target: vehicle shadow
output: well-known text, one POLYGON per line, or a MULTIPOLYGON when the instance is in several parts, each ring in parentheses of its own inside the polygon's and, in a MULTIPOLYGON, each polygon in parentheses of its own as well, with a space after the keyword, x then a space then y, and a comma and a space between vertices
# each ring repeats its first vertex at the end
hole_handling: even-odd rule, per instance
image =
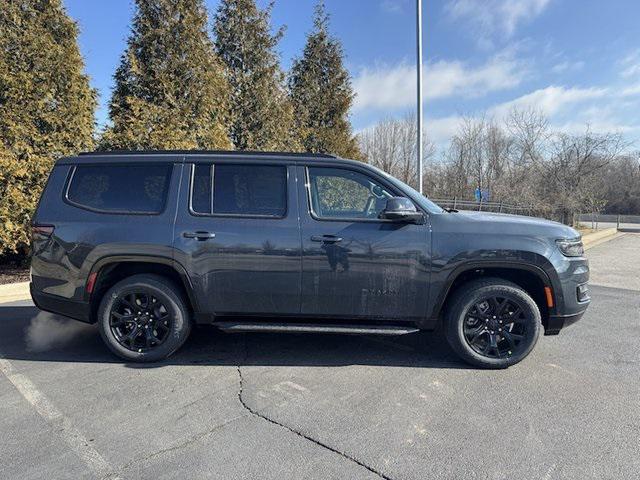
POLYGON ((100 337, 97 327, 43 312, 32 306, 0 306, 0 356, 10 360, 21 360, 47 362, 109 363, 123 364, 131 368, 158 368, 169 365, 262 366, 340 366, 355 365, 469 369, 473 368, 459 360, 440 333, 419 333, 392 337, 331 334, 236 333, 228 334, 211 327, 196 327, 185 345, 170 358, 162 362, 145 364, 125 363, 110 352, 100 337))

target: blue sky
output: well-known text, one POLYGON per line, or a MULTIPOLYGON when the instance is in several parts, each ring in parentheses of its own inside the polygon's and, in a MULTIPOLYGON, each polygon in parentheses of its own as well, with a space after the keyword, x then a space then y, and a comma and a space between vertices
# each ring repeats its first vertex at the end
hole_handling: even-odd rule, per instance
MULTIPOLYGON (((572 132, 583 131, 587 123, 596 131, 620 131, 640 149, 640 2, 632 0, 424 0, 424 72, 425 120, 428 135, 438 144, 443 144, 455 131, 461 116, 486 115, 500 120, 513 105, 538 108, 548 116, 553 127, 572 132)), ((415 107, 415 0, 326 0, 333 33, 342 41, 357 98, 351 115, 355 131, 366 128, 382 118, 403 115, 415 107)), ((97 115, 98 125, 105 125, 113 74, 125 45, 133 9, 133 0, 63 0, 68 12, 80 26, 80 45, 92 83, 100 92, 100 107, 97 115)), ((279 46, 283 68, 288 68, 293 58, 301 53, 310 24, 315 0, 276 0, 273 16, 273 26, 287 25, 285 35, 279 46)), ((206 0, 210 13, 215 10, 218 0, 206 0)))

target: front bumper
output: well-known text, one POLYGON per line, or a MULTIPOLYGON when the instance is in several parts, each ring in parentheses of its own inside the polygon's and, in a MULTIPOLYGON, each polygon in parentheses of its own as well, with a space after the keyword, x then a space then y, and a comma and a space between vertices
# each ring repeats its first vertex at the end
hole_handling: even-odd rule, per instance
POLYGON ((558 335, 563 328, 573 324, 580 320, 586 311, 586 307, 583 311, 564 316, 560 315, 551 315, 547 320, 544 333, 546 335, 558 335))
POLYGON ((583 257, 579 258, 567 258, 565 257, 557 271, 558 275, 559 284, 555 286, 556 300, 556 308, 550 314, 545 325, 545 335, 557 335, 561 329, 579 321, 587 310, 591 300, 588 293, 589 267, 587 259, 583 257))

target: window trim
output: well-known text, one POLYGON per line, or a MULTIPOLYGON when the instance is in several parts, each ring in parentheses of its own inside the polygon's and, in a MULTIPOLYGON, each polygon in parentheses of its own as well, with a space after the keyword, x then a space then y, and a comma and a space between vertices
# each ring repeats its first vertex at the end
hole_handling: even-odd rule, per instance
MULTIPOLYGON (((189 213, 194 216, 211 216, 211 213, 196 212, 193 208, 193 193, 195 176, 195 172, 196 166, 203 164, 201 163, 191 163, 190 173, 189 192, 189 201, 188 203, 189 213)), ((210 189, 210 212, 213 212, 213 208, 214 194, 213 190, 214 186, 214 174, 215 164, 211 163, 209 166, 210 170, 210 176, 211 180, 210 189)))
POLYGON ((277 220, 287 218, 289 211, 289 164, 275 164, 263 162, 257 163, 243 163, 225 162, 211 163, 211 213, 205 213, 195 212, 192 207, 193 191, 196 165, 200 165, 204 162, 193 163, 191 165, 191 175, 189 185, 189 203, 188 207, 190 215, 197 217, 230 218, 247 218, 260 219, 277 220), (283 215, 246 214, 234 213, 214 213, 214 206, 215 180, 215 169, 216 165, 223 166, 263 166, 278 167, 284 169, 285 173, 285 209, 283 215))
POLYGON ((129 163, 116 166, 168 166, 169 168, 167 176, 168 184, 162 203, 162 208, 158 211, 119 210, 109 210, 101 209, 81 204, 69 198, 69 191, 73 181, 77 168, 84 166, 99 166, 107 168, 116 164, 107 163, 93 164, 74 164, 68 175, 63 195, 63 201, 73 207, 88 211, 95 213, 111 215, 137 215, 158 216, 164 214, 166 210, 168 202, 168 198, 171 192, 171 183, 173 178, 174 162, 158 163, 129 163))
MULTIPOLYGON (((364 172, 357 169, 347 167, 331 165, 304 165, 305 171, 305 187, 307 194, 308 211, 311 218, 317 221, 345 222, 374 223, 398 223, 393 220, 377 218, 341 217, 323 217, 318 215, 313 209, 310 175, 310 168, 327 168, 343 170, 354 172, 370 177, 383 186, 396 196, 401 196, 410 200, 415 206, 415 202, 409 197, 401 193, 399 194, 397 188, 376 176, 371 175, 369 172, 364 172)), ((422 209, 416 206, 417 211, 422 211, 422 209)))

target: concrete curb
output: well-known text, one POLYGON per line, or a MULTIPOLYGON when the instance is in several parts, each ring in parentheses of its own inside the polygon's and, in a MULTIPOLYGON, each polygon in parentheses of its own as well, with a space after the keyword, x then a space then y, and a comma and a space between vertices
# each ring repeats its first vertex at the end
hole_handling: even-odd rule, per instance
POLYGON ((592 242, 588 245, 584 247, 585 251, 621 237, 627 235, 627 233, 619 231, 612 235, 607 236, 598 240, 592 242))
POLYGON ((0 304, 10 302, 30 299, 29 282, 22 282, 18 283, 14 283, 10 284, 0 285, 0 304))
POLYGON ((585 250, 610 240, 618 236, 618 232, 616 228, 610 228, 586 234, 582 238, 582 239, 585 250))

